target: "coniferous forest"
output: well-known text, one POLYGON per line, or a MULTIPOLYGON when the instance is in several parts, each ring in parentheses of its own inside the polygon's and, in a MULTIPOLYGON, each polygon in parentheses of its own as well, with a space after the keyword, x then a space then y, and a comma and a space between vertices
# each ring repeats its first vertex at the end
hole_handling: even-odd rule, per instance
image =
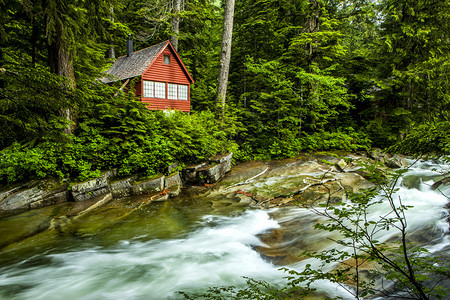
POLYGON ((50 177, 84 180, 98 176, 102 170, 117 168, 119 175, 139 174, 144 177, 160 172, 173 162, 191 163, 219 153, 232 151, 238 161, 292 157, 304 151, 321 150, 360 151, 375 147, 407 154, 448 154, 450 150, 450 2, 445 0, 242 0, 235 3, 230 62, 226 97, 218 100, 218 81, 225 7, 229 1, 207 0, 127 0, 119 1, 33 0, 0 0, 0 183, 5 184, 50 177), (172 41, 195 82, 191 89, 191 113, 150 111, 130 91, 117 93, 120 85, 105 85, 97 80, 118 56, 126 54, 126 41, 130 33, 137 50, 168 40, 172 41))

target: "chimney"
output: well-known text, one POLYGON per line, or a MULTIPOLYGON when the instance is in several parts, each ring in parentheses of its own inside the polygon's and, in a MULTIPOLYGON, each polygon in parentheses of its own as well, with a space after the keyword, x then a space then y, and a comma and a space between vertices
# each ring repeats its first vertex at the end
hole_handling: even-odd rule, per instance
POLYGON ((129 34, 128 37, 127 44, 126 49, 127 47, 127 57, 130 57, 133 53, 133 42, 131 38, 131 34, 129 34))

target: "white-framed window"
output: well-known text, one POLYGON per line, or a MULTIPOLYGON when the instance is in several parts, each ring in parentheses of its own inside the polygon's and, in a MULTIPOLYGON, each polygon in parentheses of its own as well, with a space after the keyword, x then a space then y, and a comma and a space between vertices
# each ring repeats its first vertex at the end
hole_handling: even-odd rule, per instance
POLYGON ((188 100, 188 85, 178 85, 178 99, 181 100, 188 100))
POLYGON ((153 98, 154 96, 154 83, 155 82, 151 81, 144 80, 143 83, 143 97, 148 97, 153 98))
POLYGON ((178 93, 177 89, 178 85, 176 84, 174 84, 168 83, 168 99, 170 99, 174 100, 178 99, 178 93))
POLYGON ((155 82, 155 98, 160 98, 165 99, 166 97, 166 84, 163 82, 155 82))
POLYGON ((163 64, 170 64, 170 55, 168 55, 164 54, 163 57, 163 64))

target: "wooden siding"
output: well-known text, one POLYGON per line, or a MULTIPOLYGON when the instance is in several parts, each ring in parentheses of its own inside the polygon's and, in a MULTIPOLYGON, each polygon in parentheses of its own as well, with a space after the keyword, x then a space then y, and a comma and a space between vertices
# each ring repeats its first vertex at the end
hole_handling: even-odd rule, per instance
POLYGON ((167 99, 151 98, 145 98, 143 97, 141 101, 145 104, 146 107, 152 110, 162 110, 173 109, 188 112, 190 111, 190 101, 186 100, 171 100, 167 99))
POLYGON ((157 81, 164 82, 180 84, 190 85, 190 82, 188 78, 183 69, 178 61, 174 52, 173 53, 170 46, 165 48, 163 52, 158 55, 152 63, 150 67, 144 72, 142 76, 143 80, 157 81), (163 64, 163 55, 170 55, 170 64, 163 64))
MULTIPOLYGON (((190 110, 190 79, 184 68, 182 67, 182 63, 179 59, 178 55, 173 51, 169 43, 160 54, 159 53, 155 59, 142 75, 141 82, 144 80, 160 82, 166 83, 166 99, 154 98, 141 98, 142 102, 150 109, 157 110, 174 109, 189 112, 190 110), (168 83, 188 85, 188 100, 175 100, 167 99, 168 95, 167 86, 168 83), (170 64, 164 64, 163 61, 164 55, 170 55, 170 64)), ((142 95, 142 83, 141 85, 135 87, 139 89, 139 94, 142 95)))

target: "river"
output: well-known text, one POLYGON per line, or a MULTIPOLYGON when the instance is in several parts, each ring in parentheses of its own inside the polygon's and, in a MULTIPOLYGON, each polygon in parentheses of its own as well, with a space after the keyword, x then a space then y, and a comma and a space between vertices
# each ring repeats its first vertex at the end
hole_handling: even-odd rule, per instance
MULTIPOLYGON (((285 266, 299 271, 310 261, 294 259, 303 250, 321 250, 336 246, 328 241, 325 233, 311 229, 314 223, 320 221, 319 217, 307 209, 299 208, 288 208, 264 210, 235 205, 232 201, 210 202, 189 191, 180 196, 164 202, 149 203, 137 209, 124 212, 124 208, 132 204, 134 199, 125 199, 82 221, 70 223, 65 230, 46 230, 3 249, 0 253, 0 299, 182 299, 177 291, 198 292, 212 286, 242 285, 246 282, 242 276, 265 280, 275 284, 283 284, 286 274, 278 268, 285 266), (115 216, 115 223, 105 226, 111 216, 115 216)), ((441 187, 441 193, 430 188, 434 181, 441 177, 441 173, 450 171, 448 166, 422 161, 409 170, 398 183, 398 190, 393 197, 414 208, 407 210, 408 235, 437 255, 448 256, 450 250, 447 197, 450 193, 450 186, 441 187)), ((5 230, 15 230, 26 223, 30 216, 39 214, 40 209, 0 220, 0 226, 5 230)), ((353 299, 342 287, 326 282, 318 282, 318 288, 325 294, 353 299)), ((371 211, 369 217, 375 220, 389 209, 386 204, 379 204, 371 211)), ((393 239, 394 230, 382 234, 381 240, 393 239)))

